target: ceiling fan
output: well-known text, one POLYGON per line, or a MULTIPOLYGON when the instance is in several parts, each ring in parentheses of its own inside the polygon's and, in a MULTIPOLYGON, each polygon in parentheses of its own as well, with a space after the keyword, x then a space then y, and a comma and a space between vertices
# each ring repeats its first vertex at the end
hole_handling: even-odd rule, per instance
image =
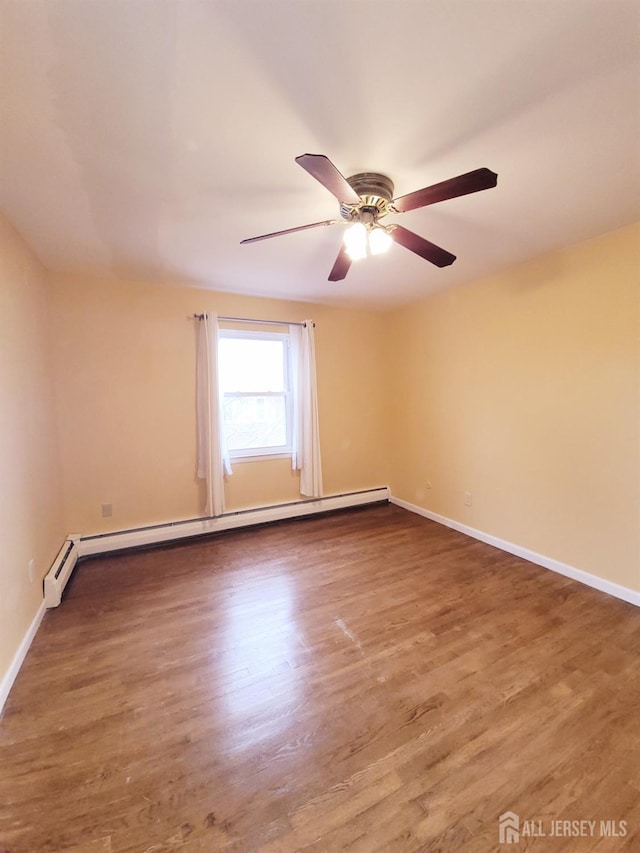
POLYGON ((295 158, 296 162, 333 194, 340 203, 340 219, 330 219, 242 240, 243 245, 320 226, 342 224, 350 226, 344 235, 344 241, 329 276, 329 281, 338 281, 345 278, 353 260, 365 257, 367 253, 378 254, 388 249, 392 242, 396 242, 439 267, 451 265, 457 257, 396 223, 383 224, 379 221, 389 214, 398 214, 439 202, 494 187, 497 183, 497 174, 486 168, 481 168, 394 199, 394 184, 386 175, 372 172, 361 173, 345 178, 325 155, 304 154, 295 158))

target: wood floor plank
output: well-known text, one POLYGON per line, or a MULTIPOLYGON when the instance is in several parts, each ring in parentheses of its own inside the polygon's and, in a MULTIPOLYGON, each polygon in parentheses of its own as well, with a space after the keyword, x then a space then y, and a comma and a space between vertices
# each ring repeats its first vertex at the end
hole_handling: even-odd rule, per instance
POLYGON ((381 506, 276 524, 156 549, 90 559, 79 564, 60 608, 47 613, 8 700, 0 725, 0 853, 211 851, 393 851, 498 851, 498 817, 510 809, 524 821, 603 820, 610 829, 625 820, 626 835, 521 839, 515 850, 590 851, 638 850, 640 828, 640 610, 393 506, 381 506))

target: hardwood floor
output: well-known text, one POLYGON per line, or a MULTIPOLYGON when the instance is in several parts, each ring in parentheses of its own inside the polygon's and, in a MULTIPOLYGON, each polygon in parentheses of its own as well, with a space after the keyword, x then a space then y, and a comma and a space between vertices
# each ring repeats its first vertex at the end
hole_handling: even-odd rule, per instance
POLYGON ((0 849, 3 853, 159 851, 479 851, 640 851, 640 610, 390 505, 227 534, 190 544, 84 561, 77 569, 61 607, 47 613, 7 703, 0 725, 0 849), (497 819, 509 809, 520 817, 520 843, 500 846, 497 819), (596 821, 592 836, 549 835, 589 828, 551 821, 596 821), (546 837, 525 835, 528 821, 546 837), (601 837, 604 828, 627 834, 601 837))

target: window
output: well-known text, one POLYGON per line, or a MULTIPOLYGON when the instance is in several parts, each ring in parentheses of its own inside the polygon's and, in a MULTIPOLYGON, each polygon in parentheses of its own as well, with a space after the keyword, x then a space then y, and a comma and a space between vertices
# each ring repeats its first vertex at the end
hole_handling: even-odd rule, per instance
POLYGON ((289 363, 289 340, 287 334, 221 330, 219 340, 219 368, 220 386, 223 397, 223 418, 228 451, 232 458, 237 458, 291 453, 292 402, 289 363))

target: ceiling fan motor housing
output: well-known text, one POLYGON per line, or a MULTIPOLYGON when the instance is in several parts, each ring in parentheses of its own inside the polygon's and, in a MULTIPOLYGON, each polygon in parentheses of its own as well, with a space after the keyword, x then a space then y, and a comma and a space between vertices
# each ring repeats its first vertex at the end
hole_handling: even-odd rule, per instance
POLYGON ((377 173, 365 172, 346 178, 349 184, 360 197, 361 201, 356 205, 342 203, 340 208, 341 216, 348 221, 355 221, 374 222, 388 213, 390 204, 393 198, 394 185, 390 178, 382 174, 377 173))

